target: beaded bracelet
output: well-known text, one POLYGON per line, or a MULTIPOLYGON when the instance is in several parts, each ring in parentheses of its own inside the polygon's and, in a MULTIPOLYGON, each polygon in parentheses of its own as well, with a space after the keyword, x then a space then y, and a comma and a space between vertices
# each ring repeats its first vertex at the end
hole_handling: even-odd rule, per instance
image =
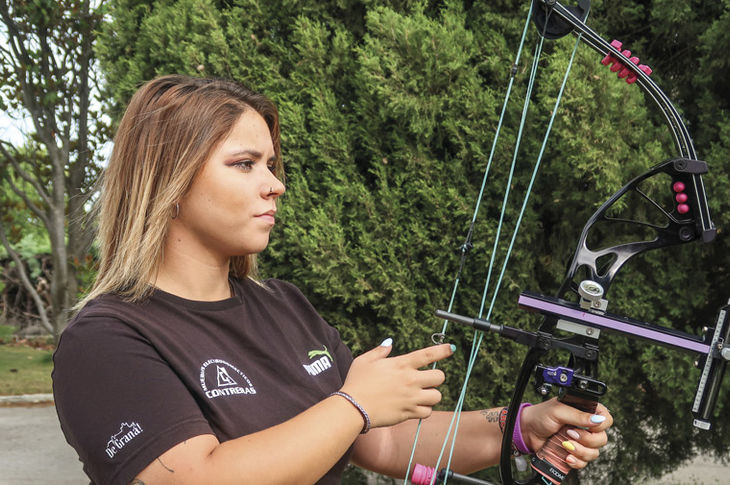
POLYGON ((364 434, 369 431, 371 426, 371 422, 369 416, 365 410, 353 397, 346 393, 341 391, 337 391, 332 393, 328 396, 338 396, 342 397, 351 403, 360 413, 364 421, 364 425, 360 433, 360 434, 364 434))

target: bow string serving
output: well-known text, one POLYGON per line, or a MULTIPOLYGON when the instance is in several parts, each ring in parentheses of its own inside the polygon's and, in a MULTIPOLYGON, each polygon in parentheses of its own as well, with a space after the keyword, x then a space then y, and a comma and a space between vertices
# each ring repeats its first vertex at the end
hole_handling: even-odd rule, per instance
MULTIPOLYGON (((720 309, 715 326, 698 336, 608 313, 606 294, 619 269, 631 258, 647 250, 697 241, 711 242, 717 233, 711 219, 702 178, 707 171, 707 163, 698 159, 690 134, 672 102, 650 77, 652 70, 615 40, 609 43, 585 24, 590 8, 590 0, 580 0, 576 6, 564 6, 555 0, 533 0, 528 12, 471 223, 464 244, 447 311, 437 310, 435 315, 444 319, 441 332, 433 335, 435 343, 443 340, 450 321, 472 327, 475 331, 464 381, 435 469, 416 464, 411 474, 421 424, 417 430, 405 482, 428 484, 455 482, 488 485, 485 481, 451 472, 451 460, 469 379, 485 332, 491 331, 530 347, 519 372, 508 409, 501 448, 500 471, 503 485, 560 484, 570 471, 561 443, 567 439, 565 427, 548 440, 545 446, 530 457, 531 476, 521 481, 513 479, 511 459, 514 455, 512 445, 516 421, 525 389, 533 376, 538 394, 546 396, 556 387, 560 401, 587 412, 595 412, 598 400, 607 390, 607 385, 597 379, 599 349, 598 342, 601 331, 615 332, 678 350, 696 354, 701 372, 691 409, 696 427, 710 430, 714 408, 730 353, 730 325, 727 305, 720 309), (602 63, 631 85, 636 83, 661 111, 669 126, 678 154, 630 181, 606 201, 589 219, 583 229, 566 275, 555 298, 523 291, 517 303, 523 308, 543 314, 543 321, 535 333, 492 323, 490 318, 539 168, 579 43, 585 43, 603 56, 602 63), (473 240, 475 226, 528 29, 533 22, 539 34, 534 53, 518 131, 478 317, 467 317, 452 312, 463 269, 473 240), (572 33, 577 37, 507 249, 488 306, 487 297, 496 264, 495 259, 503 225, 518 153, 544 41, 563 37, 572 33), (615 216, 617 207, 630 196, 636 196, 658 215, 659 222, 615 216), (599 245, 601 233, 598 227, 623 226, 642 231, 642 236, 628 243, 599 245), (539 362, 551 349, 567 350, 571 354, 567 365, 545 366, 539 362), (658 197, 651 193, 651 181, 654 177, 669 181, 658 197), (557 330, 569 336, 558 338, 557 330), (437 472, 445 458, 445 467, 437 472)), ((527 468, 522 457, 515 460, 519 471, 527 468)))

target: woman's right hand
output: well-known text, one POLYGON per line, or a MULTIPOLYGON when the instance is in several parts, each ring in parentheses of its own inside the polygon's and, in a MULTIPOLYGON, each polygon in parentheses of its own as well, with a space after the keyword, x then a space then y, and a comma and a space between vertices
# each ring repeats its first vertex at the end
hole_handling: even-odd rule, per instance
POLYGON ((394 357, 388 357, 392 349, 392 345, 380 346, 361 355, 353 361, 341 391, 350 395, 363 407, 370 417, 372 427, 390 426, 412 418, 420 419, 431 416, 432 407, 441 400, 441 393, 436 389, 445 379, 444 373, 437 369, 418 370, 421 368, 452 355, 453 351, 451 345, 443 344, 417 350, 410 353, 394 357))

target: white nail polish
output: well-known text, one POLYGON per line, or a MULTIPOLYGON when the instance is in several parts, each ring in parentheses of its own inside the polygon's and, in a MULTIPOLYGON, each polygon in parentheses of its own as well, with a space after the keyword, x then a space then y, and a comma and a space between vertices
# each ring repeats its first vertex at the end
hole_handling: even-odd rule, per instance
POLYGON ((379 345, 382 347, 388 347, 392 346, 392 342, 393 342, 392 338, 387 338, 379 345))
POLYGON ((598 424, 602 423, 606 420, 605 416, 596 415, 592 415, 590 419, 592 423, 598 424))

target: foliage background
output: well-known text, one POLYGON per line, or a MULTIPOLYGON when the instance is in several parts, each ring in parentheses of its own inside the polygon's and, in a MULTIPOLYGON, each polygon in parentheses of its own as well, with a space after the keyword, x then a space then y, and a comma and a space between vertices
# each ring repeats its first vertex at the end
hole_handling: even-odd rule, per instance
MULTIPOLYGON (((528 1, 240 0, 111 0, 97 46, 115 119, 141 82, 168 73, 232 77, 269 95, 279 105, 288 188, 272 242, 262 257, 263 276, 287 279, 299 286, 357 354, 392 336, 398 354, 430 343, 430 335, 442 329, 432 312, 447 305, 490 149, 528 1)), ((654 68, 653 77, 683 111, 701 156, 712 168, 705 181, 719 235, 712 245, 689 245, 645 255, 627 265, 611 289, 611 312, 695 332, 713 321, 717 310, 728 298, 727 208, 729 136, 730 2, 660 0, 593 2, 589 24, 608 39, 617 38, 654 68)), ((580 48, 536 185, 491 320, 523 328, 535 328, 536 318, 516 308, 518 292, 528 290, 551 294, 557 290, 583 223, 603 201, 630 179, 675 153, 664 122, 638 89, 617 80, 588 48, 580 48)), ((610 387, 605 402, 616 418, 610 450, 581 479, 611 476, 611 483, 629 483, 673 469, 695 452, 727 453, 730 440, 725 399, 720 399, 714 433, 694 431, 689 410, 698 374, 690 357, 612 335, 603 339, 601 373, 610 387)), ((454 309, 461 314, 478 314, 524 92, 530 54, 522 54, 515 89, 474 232, 474 238, 454 309)), ((574 39, 568 38, 548 44, 520 151, 505 231, 510 231, 536 155, 574 39)), ((488 335, 481 348, 465 408, 506 404, 525 349, 488 335)), ((459 347, 456 357, 441 365, 448 377, 443 408, 450 409, 458 394, 474 334, 452 326, 447 339, 459 347)))
MULTIPOLYGON (((116 1, 98 49, 114 99, 122 106, 141 81, 170 72, 232 77, 271 95, 280 108, 288 188, 273 242, 262 258, 265 275, 289 280, 300 286, 358 354, 390 335, 401 353, 429 343, 429 336, 442 326, 432 315, 433 309, 446 307, 494 133, 527 2, 409 1, 235 1, 189 0, 148 2, 116 1)), ((632 177, 672 155, 674 149, 664 124, 638 90, 617 80, 588 49, 580 49, 535 190, 491 320, 528 328, 537 323, 513 304, 520 290, 555 292, 582 224, 598 205, 632 177)), ((727 64, 728 1, 708 7, 706 2, 593 2, 592 24, 652 61, 656 79, 684 109, 701 154, 713 167, 707 183, 718 228, 725 227, 725 199, 712 194, 727 194, 728 117, 727 64)), ((605 340, 601 370, 611 388, 606 403, 617 418, 613 439, 619 444, 590 472, 599 477, 610 471, 616 483, 634 482, 641 475, 663 472, 687 456, 688 441, 702 449, 727 450, 727 419, 719 419, 714 433, 695 433, 688 411, 697 378, 691 358, 615 336, 605 340)), ((726 243, 721 230, 717 243, 658 252, 631 263, 612 288, 611 311, 698 333, 727 298, 726 243)), ((501 146, 496 155, 455 307, 462 314, 478 313, 524 87, 507 113, 501 146)), ((565 38, 548 46, 519 158, 513 194, 523 194, 573 40, 565 38)), ((523 350, 488 335, 480 352, 466 405, 467 409, 506 402, 523 350)), ((471 344, 472 332, 452 327, 447 338, 459 346, 459 356, 442 365, 449 378, 444 394, 446 409, 457 398, 471 344)), ((524 86, 529 56, 520 64, 517 81, 524 86)), ((518 203, 508 210, 507 231, 514 222, 518 203)), ((717 414, 727 414, 721 401, 717 414)))

